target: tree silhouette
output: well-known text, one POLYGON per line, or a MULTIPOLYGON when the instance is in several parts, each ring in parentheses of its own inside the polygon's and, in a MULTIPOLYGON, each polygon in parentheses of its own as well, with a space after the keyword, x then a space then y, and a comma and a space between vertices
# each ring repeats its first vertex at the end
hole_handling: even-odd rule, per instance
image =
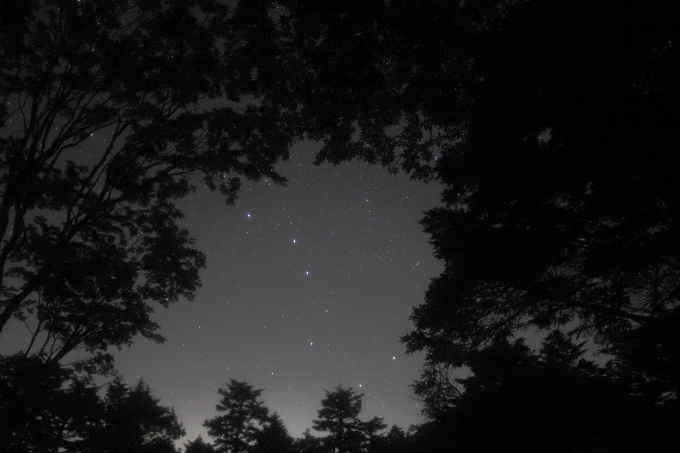
MULTIPOLYGON (((136 335, 161 341, 150 315, 155 303, 163 306, 194 293, 204 258, 181 227, 175 203, 201 181, 233 202, 241 178, 283 180, 272 168, 300 133, 323 143, 318 162, 358 158, 444 183, 443 207, 429 211, 422 222, 446 270, 430 284, 425 302, 413 311, 414 331, 403 338, 409 351, 427 351, 423 389, 434 389, 427 407, 444 428, 444 415, 464 407, 481 428, 482 414, 503 414, 539 403, 529 398, 529 373, 546 373, 571 390, 573 381, 607 385, 596 392, 609 402, 623 381, 631 386, 628 395, 643 406, 648 420, 677 420, 680 359, 677 348, 680 325, 680 219, 678 129, 672 118, 680 117, 678 2, 507 1, 449 2, 426 0, 418 2, 373 0, 330 2, 281 0, 274 11, 270 2, 242 2, 232 11, 215 1, 42 0, 0 3, 0 279, 0 332, 12 318, 29 323, 31 339, 23 351, 53 365, 80 348, 95 355, 78 366, 90 372, 111 370, 107 347, 128 345, 136 335), (549 331, 563 325, 594 339, 602 351, 616 356, 607 376, 570 361, 580 350, 554 335, 540 358, 505 340, 516 330, 533 327, 549 331), (446 371, 464 364, 476 370, 461 396, 446 371), (229 100, 218 108, 197 101, 219 97, 229 100), (493 413, 491 401, 508 406, 493 413), (466 406, 477 395, 481 404, 466 406)), ((357 450, 360 435, 329 435, 357 450)), ((512 428, 502 416, 496 421, 508 436, 529 430, 512 428)), ((52 392, 55 380, 46 376, 35 392, 52 392)), ((568 426, 593 433, 569 415, 568 426)), ((553 400, 573 410, 575 401, 553 400)), ((39 409, 28 417, 44 421, 39 409)))
MULTIPOLYGON (((252 64, 237 44, 247 37, 232 33, 230 10, 219 1, 42 0, 29 2, 3 2, 0 6, 0 99, 0 332, 12 318, 29 321, 32 338, 23 351, 56 363, 78 348, 99 355, 90 361, 90 367, 105 371, 110 361, 106 348, 130 344, 135 334, 156 341, 163 341, 150 317, 154 304, 165 306, 182 298, 191 298, 199 283, 198 271, 206 263, 203 254, 193 248, 191 236, 177 224, 182 215, 174 203, 200 185, 220 190, 227 202, 234 202, 241 178, 256 179, 265 176, 279 183, 285 182, 272 166, 286 156, 292 138, 285 126, 285 111, 257 94, 259 82, 250 76, 252 64), (251 106, 234 107, 246 97, 251 106), (220 97, 223 102, 202 102, 220 97)), ((266 16, 261 16, 251 32, 265 39, 266 16)))
POLYGON ((115 452, 164 453, 176 453, 174 442, 185 434, 173 410, 158 404, 159 400, 153 397, 149 386, 140 381, 131 389, 119 380, 115 380, 107 386, 101 422, 86 439, 86 448, 82 448, 82 452, 115 452))
POLYGON ((257 435, 254 446, 249 451, 249 453, 296 453, 293 440, 278 414, 274 413, 268 418, 267 423, 257 435))
POLYGON ((318 419, 313 421, 313 430, 330 433, 322 441, 325 451, 335 453, 358 453, 366 450, 369 442, 378 432, 386 427, 381 418, 376 417, 366 422, 361 421, 358 416, 361 411, 363 394, 358 394, 351 388, 345 389, 341 385, 332 391, 326 391, 326 396, 322 401, 322 408, 318 412, 318 419))
POLYGON ((428 414, 429 421, 418 428, 415 441, 425 451, 449 451, 453 449, 470 452, 608 452, 648 450, 659 451, 671 451, 677 435, 670 425, 677 424, 677 416, 670 423, 661 416, 652 400, 630 393, 629 384, 612 373, 613 362, 602 368, 583 358, 583 343, 576 344, 562 332, 554 331, 546 337, 538 354, 533 353, 521 339, 511 342, 504 339, 476 353, 470 360, 471 376, 455 380, 460 390, 450 398, 449 406, 433 408, 428 414))
POLYGON ((322 439, 311 434, 310 429, 306 429, 301 438, 297 438, 294 442, 294 447, 298 453, 324 453, 327 451, 322 443, 322 439))
POLYGON ((677 155, 678 135, 670 131, 668 119, 677 115, 678 91, 670 81, 680 74, 676 33, 670 24, 680 17, 677 6, 647 9, 643 2, 625 2, 614 8, 592 3, 527 2, 514 4, 498 14, 478 57, 477 85, 470 85, 472 100, 464 137, 438 160, 438 177, 448 185, 443 197, 448 206, 430 211, 422 222, 446 268, 427 290, 426 303, 414 309, 415 331, 404 338, 410 351, 427 349, 429 361, 458 365, 466 363, 467 354, 515 330, 531 326, 548 329, 571 322, 573 332, 594 337, 603 352, 617 355, 622 361, 634 358, 621 352, 653 343, 658 352, 645 355, 647 364, 629 362, 644 378, 657 380, 657 402, 676 406, 678 357, 673 347, 680 320, 679 234, 674 226, 679 212, 675 173, 680 167, 677 155))
POLYGON ((56 451, 62 443, 63 426, 67 424, 71 417, 66 411, 70 408, 72 402, 62 389, 62 385, 67 376, 56 364, 47 367, 37 357, 25 358, 19 355, 0 358, 0 440, 0 450, 4 453, 23 451, 27 452, 56 451))
POLYGON ((367 451, 370 453, 412 453, 417 451, 417 447, 413 442, 413 438, 405 432, 400 427, 393 425, 385 436, 375 436, 369 444, 367 451))
POLYGON ((263 390, 256 389, 245 381, 240 382, 232 379, 228 384, 226 389, 217 389, 222 398, 216 408, 222 414, 205 421, 204 425, 207 429, 209 434, 214 440, 215 451, 222 453, 241 453, 248 452, 253 445, 262 437, 264 428, 271 422, 268 409, 258 399, 263 390))
POLYGON ((425 303, 413 310, 414 331, 403 338, 410 352, 425 350, 430 364, 462 366, 470 355, 521 328, 538 328, 548 331, 571 322, 574 332, 594 338, 603 352, 622 355, 642 376, 658 383, 657 398, 662 405, 677 401, 679 359, 675 346, 680 324, 680 231, 676 226, 680 218, 678 132, 672 118, 680 117, 680 50, 677 27, 680 7, 676 2, 606 2, 514 1, 444 2, 436 0, 417 2, 375 0, 313 3, 293 0, 279 2, 280 71, 290 71, 287 82, 266 85, 272 96, 295 98, 304 128, 325 146, 317 160, 334 162, 357 158, 410 172, 415 177, 434 177, 444 184, 443 206, 429 211, 422 222, 446 270, 429 285, 425 303), (656 348, 657 354, 636 354, 636 343, 656 348))
POLYGON ((107 392, 101 397, 98 387, 88 378, 70 376, 68 371, 54 364, 44 364, 39 358, 17 355, 3 358, 0 371, 0 452, 13 453, 17 452, 116 453, 123 451, 134 453, 175 453, 174 442, 184 434, 173 410, 161 405, 153 396, 149 387, 141 381, 134 387, 128 387, 119 380, 114 380, 105 386, 107 392))
POLYGON ((184 453, 215 453, 215 450, 212 445, 204 441, 200 435, 195 439, 185 444, 185 448, 184 453))

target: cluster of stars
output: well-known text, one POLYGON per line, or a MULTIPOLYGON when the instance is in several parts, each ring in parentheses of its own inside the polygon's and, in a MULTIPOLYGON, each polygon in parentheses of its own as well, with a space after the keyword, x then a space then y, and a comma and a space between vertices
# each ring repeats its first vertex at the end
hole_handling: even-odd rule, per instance
MULTIPOLYGON (((411 402, 409 386, 418 376, 423 360, 416 355, 398 360, 395 351, 404 349, 398 339, 412 327, 408 318, 412 306, 422 303, 422 290, 438 271, 428 240, 418 223, 424 210, 437 205, 440 191, 433 185, 423 185, 390 175, 380 168, 358 164, 314 167, 296 162, 302 154, 291 151, 292 159, 279 169, 289 180, 288 186, 245 185, 235 207, 223 208, 216 196, 188 200, 185 207, 193 212, 186 225, 200 250, 210 253, 201 288, 192 302, 173 305, 170 318, 158 313, 167 343, 159 348, 178 348, 171 354, 173 359, 139 373, 155 389, 154 379, 163 380, 175 394, 156 394, 166 404, 174 406, 191 439, 204 432, 199 417, 187 424, 185 413, 203 411, 203 420, 215 415, 213 409, 218 397, 214 387, 223 387, 229 379, 244 380, 258 388, 268 388, 262 395, 269 410, 279 412, 292 435, 299 436, 317 415, 324 388, 332 389, 341 384, 372 391, 364 396, 362 417, 386 416, 386 422, 407 428, 409 423, 416 423, 419 407, 411 402), (192 384, 188 382, 210 383, 213 387, 193 400, 208 401, 204 408, 189 408, 177 402, 192 384), (197 320, 190 330, 186 318, 197 320), (171 338, 171 328, 181 332, 171 338), (183 310, 184 316, 176 316, 177 310, 183 310)), ((129 358, 120 358, 120 371, 125 374, 129 358)), ((135 367, 147 365, 142 357, 135 367)))

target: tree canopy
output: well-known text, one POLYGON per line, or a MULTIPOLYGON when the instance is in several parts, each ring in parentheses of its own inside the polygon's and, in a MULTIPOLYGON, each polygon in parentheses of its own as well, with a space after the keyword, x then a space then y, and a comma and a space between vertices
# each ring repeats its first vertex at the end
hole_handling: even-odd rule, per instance
MULTIPOLYGON (((265 86, 276 98, 288 97, 298 103, 299 121, 309 136, 324 143, 317 162, 359 158, 409 172, 414 178, 435 178, 444 184, 443 206, 428 211, 422 223, 446 269, 430 283, 424 302, 413 310, 414 331, 402 338, 409 352, 426 351, 427 365, 416 390, 429 390, 426 409, 444 431, 454 423, 438 410, 476 397, 472 379, 464 389, 451 380, 450 369, 473 364, 480 373, 479 361, 520 330, 566 331, 567 338, 553 337, 551 357, 573 338, 588 337, 611 358, 608 381, 594 371, 579 378, 606 396, 621 389, 615 381, 626 383, 620 398, 647 398, 648 420, 677 420, 680 379, 679 339, 680 325, 680 182, 680 135, 674 119, 680 117, 680 4, 629 0, 619 2, 504 0, 450 2, 435 0, 418 2, 377 0, 332 2, 280 1, 277 11, 280 57, 275 64, 288 77, 265 86)), ((531 358, 517 343, 505 352, 516 351, 528 367, 506 372, 515 377, 539 374, 537 384, 542 390, 551 386, 541 359, 531 358)), ((486 424, 494 409, 492 403, 472 418, 486 424)), ((575 429, 582 425, 574 418, 565 422, 575 429)), ((561 352, 578 356, 578 347, 561 352)), ((539 404, 551 401, 547 392, 539 404)), ((587 408, 596 414, 604 406, 587 408)))
POLYGON ((205 421, 204 426, 208 429, 208 433, 214 440, 215 450, 219 453, 246 453, 260 438, 265 427, 271 423, 269 411, 259 399, 263 389, 256 389, 245 381, 238 381, 231 379, 226 389, 217 389, 222 398, 216 408, 221 414, 205 421))
POLYGON ((653 398, 630 391, 630 382, 624 379, 608 365, 603 367, 583 357, 585 350, 582 343, 575 345, 564 332, 553 331, 544 340, 538 353, 534 353, 521 338, 512 342, 503 339, 476 353, 469 360, 471 375, 452 380, 444 405, 441 393, 444 389, 435 383, 429 388, 421 383, 417 390, 434 413, 428 414, 428 421, 419 427, 414 440, 424 451, 439 452, 455 450, 469 452, 611 452, 644 450, 657 451, 672 451, 678 443, 677 432, 678 416, 658 411, 653 398))
POLYGON ((217 390, 222 397, 216 408, 221 414, 203 422, 214 441, 212 445, 206 443, 200 437, 186 445, 186 453, 194 452, 259 453, 275 452, 280 453, 359 453, 363 452, 382 453, 390 451, 406 444, 406 435, 395 427, 387 438, 378 433, 386 427, 379 416, 365 422, 358 418, 361 411, 363 394, 357 394, 353 389, 340 386, 331 391, 327 390, 318 413, 318 419, 313 421, 312 429, 328 435, 319 437, 312 435, 309 429, 304 433, 303 437, 293 440, 277 413, 269 415, 269 411, 259 399, 262 392, 244 381, 236 381, 232 379, 226 389, 217 390))
POLYGON ((294 440, 288 431, 278 413, 273 413, 269 418, 267 423, 257 435, 254 446, 250 449, 249 453, 295 453, 294 440))
POLYGON ((18 354, 0 358, 0 452, 5 453, 25 452, 108 453, 128 452, 133 453, 176 453, 174 442, 184 435, 184 431, 173 410, 160 404, 146 384, 141 381, 131 387, 116 378, 103 386, 104 392, 88 378, 73 376, 55 363, 44 363, 37 357, 28 357, 18 354))
POLYGON ((675 324, 678 314, 678 233, 673 225, 678 213, 676 171, 678 135, 671 131, 669 119, 677 116, 677 47, 670 17, 677 19, 678 10, 647 9, 641 2, 593 3, 528 2, 511 6, 488 35, 488 44, 479 55, 480 79, 474 90, 464 138, 439 161, 438 174, 448 187, 443 197, 449 206, 429 212, 423 223, 447 269, 427 291, 427 303, 413 313, 418 331, 406 339, 411 348, 427 347, 443 357, 448 353, 437 346, 438 337, 453 339, 458 353, 478 346, 497 335, 526 326, 549 327, 572 322, 576 332, 594 335, 604 346, 617 342, 621 335, 663 318, 675 324))
POLYGON ((200 435, 195 439, 185 444, 185 448, 184 453, 215 453, 215 450, 212 445, 204 441, 200 435))
POLYGON ((666 391, 677 394, 680 374, 675 346, 680 323, 680 231, 678 131, 673 119, 680 116, 680 51, 678 31, 680 5, 629 0, 620 2, 491 0, 477 2, 409 1, 314 2, 280 1, 281 72, 290 71, 291 78, 267 86, 277 97, 286 93, 299 103, 300 120, 311 136, 325 143, 318 160, 334 162, 355 157, 407 171, 415 177, 433 177, 445 184, 442 207, 430 210, 422 221, 439 258, 444 261, 445 271, 429 285, 425 303, 413 310, 414 331, 403 338, 409 351, 426 350, 430 362, 464 365, 469 355, 518 330, 529 328, 550 329, 567 324, 575 335, 593 336, 603 351, 631 358, 640 356, 628 347, 639 342, 656 349, 657 360, 635 362, 666 391))
POLYGON ((163 307, 182 298, 191 299, 200 282, 198 271, 205 263, 205 256, 193 247, 189 233, 177 224, 182 215, 174 203, 201 185, 222 192, 227 202, 235 201, 241 178, 257 179, 263 176, 281 184, 285 181, 272 167, 278 160, 287 158, 293 128, 286 128, 286 111, 258 94, 260 83, 251 76, 252 54, 246 58, 240 45, 251 34, 257 35, 261 46, 268 35, 260 30, 237 31, 230 21, 239 19, 234 12, 217 0, 166 1, 124 0, 103 1, 39 0, 1 3, 0 12, 0 332, 12 318, 28 322, 32 337, 23 352, 56 362, 80 348, 99 355, 89 361, 90 368, 103 370, 110 361, 105 349, 129 344, 135 335, 161 342, 158 325, 149 318, 155 304, 163 307))
MULTIPOLYGON (((178 223, 182 215, 174 203, 202 184, 234 201, 241 178, 284 180, 273 168, 301 134, 323 143, 317 161, 339 162, 356 158, 444 183, 443 206, 428 211, 422 223, 445 267, 412 315, 416 330, 402 338, 410 352, 426 350, 428 366, 419 385, 426 396, 434 427, 487 419, 496 407, 526 412, 525 422, 548 401, 566 407, 587 400, 573 383, 585 382, 607 398, 590 412, 602 415, 624 382, 627 388, 621 401, 649 409, 648 420, 676 420, 680 382, 680 178, 680 131, 674 119, 680 117, 680 6, 677 2, 520 0, 445 1, 441 0, 245 1, 230 9, 217 0, 91 0, 36 0, 0 3, 0 323, 0 332, 11 320, 26 321, 31 333, 22 358, 3 358, 3 388, 17 389, 16 373, 43 362, 31 391, 16 396, 51 395, 68 398, 57 363, 80 348, 95 355, 78 366, 90 372, 111 370, 107 348, 128 345, 136 334, 159 342, 158 326, 149 318, 154 307, 194 296, 204 258, 178 223), (570 338, 587 335, 615 359, 605 371, 579 360, 581 349, 570 338), (568 329, 566 338, 553 333, 537 358, 521 343, 507 341, 514 331, 568 329), (474 371, 461 392, 445 371, 465 364, 474 371), (558 382, 580 397, 572 401, 549 396, 558 382), (542 399, 516 398, 539 388, 542 399)), ((271 421, 254 387, 234 381, 222 393, 224 414, 206 422, 222 450, 234 453, 252 448, 271 421)), ((327 394, 314 429, 330 433, 321 447, 358 452, 382 424, 357 420, 361 396, 340 387, 327 394)), ((72 420, 57 407, 33 399, 25 416, 41 428, 31 442, 48 444, 72 420)), ((126 400, 149 391, 112 386, 108 403, 126 400)), ((497 426, 508 436, 525 431, 501 416, 497 426)), ((85 402, 97 399, 80 380, 72 379, 85 402)), ((321 446, 307 435, 307 451, 321 446)), ((571 416, 568 426, 589 429, 571 416)))
POLYGON ((351 388, 345 388, 339 386, 332 391, 326 390, 326 395, 321 403, 322 407, 318 412, 318 419, 313 421, 313 429, 322 432, 328 432, 328 435, 320 441, 326 452, 350 453, 357 453, 365 451, 373 437, 386 426, 380 417, 375 417, 365 422, 358 418, 362 408, 362 400, 363 394, 358 394, 351 388))

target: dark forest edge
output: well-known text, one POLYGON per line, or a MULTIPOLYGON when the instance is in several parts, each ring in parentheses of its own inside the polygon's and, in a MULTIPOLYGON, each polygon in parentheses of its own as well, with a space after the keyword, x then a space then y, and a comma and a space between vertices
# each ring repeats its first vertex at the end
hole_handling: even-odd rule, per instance
POLYGON ((379 416, 363 422, 360 418, 363 395, 342 386, 326 391, 317 418, 301 438, 292 438, 278 415, 269 411, 260 398, 263 391, 243 381, 230 380, 225 388, 218 389, 217 415, 205 421, 209 442, 199 436, 178 449, 177 442, 185 433, 173 410, 161 405, 143 381, 129 388, 118 377, 99 387, 84 375, 68 376, 68 371, 56 365, 47 366, 37 358, 17 356, 3 358, 0 377, 0 431, 3 452, 42 452, 237 453, 418 453, 456 451, 467 452, 576 451, 610 452, 633 451, 668 451, 678 440, 677 415, 659 411, 650 395, 631 393, 636 383, 613 372, 611 361, 602 367, 584 358, 583 343, 575 344, 561 331, 553 331, 543 342, 539 351, 534 353, 521 339, 500 342, 482 351, 470 362, 471 374, 468 378, 446 380, 447 393, 429 391, 423 395, 425 422, 405 431, 397 426, 387 427, 379 416))
MULTIPOLYGON (((413 390, 425 401, 427 421, 405 437, 414 441, 404 451, 621 451, 678 451, 680 426, 680 131, 674 118, 680 118, 680 6, 677 2, 494 0, 466 1, 245 1, 230 9, 218 1, 39 0, 0 3, 0 234, 0 332, 11 322, 26 323, 31 335, 19 354, 2 358, 2 417, 19 431, 48 424, 50 429, 93 429, 136 397, 168 423, 148 438, 174 438, 179 425, 143 384, 130 388, 119 382, 102 397, 88 383, 89 375, 106 375, 114 370, 108 348, 129 346, 137 336, 160 342, 159 326, 150 319, 154 308, 193 297, 205 259, 178 223, 182 215, 174 203, 203 184, 234 202, 242 179, 286 181, 274 168, 295 141, 306 136, 321 143, 318 163, 360 159, 445 184, 444 207, 428 211, 422 223, 446 270, 430 284, 423 303, 413 310, 414 331, 402 338, 409 352, 425 351, 426 368, 413 390), (71 419, 50 402, 75 396, 94 411, 90 419, 71 419), (548 335, 538 354, 511 338, 524 329, 541 329, 548 335), (579 339, 587 338, 612 359, 602 368, 582 359, 579 339), (463 365, 475 374, 461 381, 450 376, 463 365)), ((347 450, 378 448, 368 442, 347 450)))

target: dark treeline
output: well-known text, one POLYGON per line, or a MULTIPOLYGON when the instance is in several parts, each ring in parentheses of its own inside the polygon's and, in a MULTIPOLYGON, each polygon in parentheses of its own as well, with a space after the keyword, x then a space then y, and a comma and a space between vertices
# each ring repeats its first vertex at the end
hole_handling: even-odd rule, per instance
POLYGON ((229 453, 419 453, 456 451, 469 452, 533 452, 554 451, 577 452, 666 451, 678 442, 677 416, 658 408, 652 397, 633 391, 635 382, 616 373, 611 362, 602 367, 584 358, 584 343, 573 343, 564 332, 555 330, 545 338, 537 352, 531 350, 522 339, 499 342, 479 352, 469 363, 471 374, 465 378, 453 378, 448 370, 428 371, 414 387, 423 398, 426 421, 405 431, 397 426, 387 427, 379 416, 365 421, 360 418, 363 395, 342 386, 327 391, 312 425, 301 438, 292 438, 278 415, 269 411, 260 398, 263 391, 245 382, 232 380, 219 393, 216 415, 204 421, 209 437, 207 441, 201 437, 188 441, 178 450, 176 443, 185 433, 174 412, 154 398, 150 388, 141 381, 133 387, 127 387, 119 378, 99 386, 84 376, 71 376, 59 366, 45 366, 39 359, 16 356, 3 358, 0 379, 0 436, 4 440, 0 452, 52 452, 229 453), (430 383, 437 379, 436 391, 430 383))
POLYGON ((274 168, 295 141, 306 137, 321 143, 317 163, 359 159, 444 185, 443 206, 426 212, 422 223, 445 270, 431 282, 423 302, 413 310, 414 330, 402 339, 408 352, 425 351, 427 363, 412 391, 424 401, 426 421, 420 426, 385 433, 381 420, 359 420, 360 396, 342 387, 328 393, 313 427, 320 434, 291 441, 280 421, 258 402, 259 392, 243 382, 227 384, 216 417, 206 422, 212 441, 194 440, 187 448, 196 451, 372 451, 549 452, 680 451, 680 126, 680 2, 560 0, 361 0, 325 1, 299 0, 222 2, 215 0, 29 0, 0 2, 0 333, 14 322, 27 326, 26 343, 0 361, 0 447, 9 452, 171 451, 182 430, 172 411, 160 405, 143 382, 131 388, 117 379, 98 391, 91 379, 115 371, 109 348, 129 346, 136 337, 163 342, 152 309, 193 297, 205 259, 181 224, 176 202, 202 184, 235 202, 242 179, 286 181, 274 168), (528 329, 540 331, 545 338, 539 351, 532 351, 515 335, 528 329), (599 366, 583 357, 586 338, 607 362, 599 366), (473 371, 469 378, 455 378, 461 366, 473 371), (241 401, 251 412, 231 412, 241 401))

